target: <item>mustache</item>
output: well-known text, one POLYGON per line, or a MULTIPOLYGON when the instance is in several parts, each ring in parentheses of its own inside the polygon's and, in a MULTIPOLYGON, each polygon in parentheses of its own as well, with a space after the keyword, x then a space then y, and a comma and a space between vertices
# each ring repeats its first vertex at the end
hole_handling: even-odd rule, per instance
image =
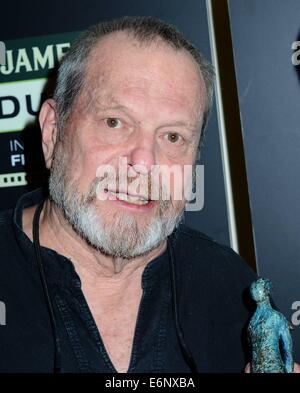
POLYGON ((96 177, 93 181, 90 188, 90 193, 92 197, 95 197, 99 189, 104 190, 108 190, 116 192, 119 191, 142 195, 149 199, 154 199, 161 200, 165 189, 163 186, 157 184, 153 184, 150 177, 146 177, 146 179, 127 177, 124 183, 124 178, 121 179, 119 175, 111 177, 109 176, 104 176, 96 177), (155 198, 151 198, 154 194, 155 198))
MULTIPOLYGON (((99 177, 95 177, 92 182, 90 186, 88 194, 82 197, 82 203, 91 203, 95 202, 98 198, 99 187, 103 190, 113 190, 117 191, 122 188, 124 184, 120 181, 120 177, 118 176, 111 178, 108 176, 103 176, 99 177)), ((155 185, 155 191, 158 191, 158 197, 154 200, 157 200, 161 209, 164 210, 171 206, 175 208, 172 198, 167 199, 167 200, 163 198, 164 192, 164 188, 160 185, 155 185)), ((143 195, 147 195, 149 200, 151 196, 153 191, 153 185, 150 178, 148 179, 147 184, 143 184, 142 189, 138 191, 143 195)), ((129 177, 127 179, 128 190, 130 190, 130 186, 138 179, 129 177)))

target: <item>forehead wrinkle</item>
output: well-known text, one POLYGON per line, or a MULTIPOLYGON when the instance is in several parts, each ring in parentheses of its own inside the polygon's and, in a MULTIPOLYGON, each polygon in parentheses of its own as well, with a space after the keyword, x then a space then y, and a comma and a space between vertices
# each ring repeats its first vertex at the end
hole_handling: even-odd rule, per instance
MULTIPOLYGON (((102 90, 100 94, 95 98, 91 99, 86 108, 91 114, 95 114, 99 111, 112 110, 121 110, 127 115, 131 117, 133 116, 138 123, 142 121, 147 122, 147 119, 138 119, 140 114, 141 106, 135 106, 133 102, 130 106, 130 98, 124 96, 124 97, 120 99, 116 95, 112 95, 102 90)), ((199 116, 198 112, 194 107, 193 114, 196 118, 194 122, 184 116, 179 116, 172 121, 168 116, 164 122, 163 120, 158 128, 165 127, 184 127, 190 131, 194 137, 199 131, 199 123, 201 122, 201 118, 199 121, 199 116)), ((170 109, 170 107, 166 112, 174 113, 174 108, 170 109)), ((171 99, 177 103, 179 102, 173 98, 171 99)), ((145 102, 144 105, 148 106, 149 103, 145 102)), ((141 94, 144 98, 145 94, 141 94)), ((156 110, 155 107, 151 111, 156 110)), ((161 109, 160 113, 164 112, 161 109)), ((181 101, 179 103, 181 106, 181 101)))
MULTIPOLYGON (((181 84, 182 86, 183 79, 175 72, 171 73, 167 70, 162 71, 162 69, 152 69, 151 64, 148 66, 143 64, 143 66, 134 70, 136 77, 133 73, 132 69, 129 70, 121 68, 121 75, 116 59, 112 59, 109 61, 104 57, 99 64, 92 61, 89 62, 89 69, 86 76, 87 81, 89 82, 87 87, 92 91, 95 91, 95 88, 103 89, 108 83, 113 87, 118 87, 118 85, 126 85, 121 89, 134 92, 136 90, 139 94, 139 90, 144 89, 150 92, 153 91, 161 92, 165 91, 167 96, 174 100, 174 90, 181 92, 182 88, 180 90, 176 87, 181 84), (162 85, 162 74, 165 74, 164 79, 162 85), (101 74, 99 77, 99 68, 101 68, 101 74), (117 69, 114 68, 116 64, 117 69)), ((198 72, 192 78, 194 86, 199 85, 198 72)), ((190 97, 191 92, 186 90, 186 96, 190 97)), ((199 93, 197 88, 197 92, 195 94, 199 100, 199 93)), ((181 93, 182 101, 186 101, 186 97, 182 97, 181 93)), ((140 95, 144 95, 143 91, 140 95)))
MULTIPOLYGON (((97 94, 94 95, 91 101, 95 106, 103 108, 104 107, 109 107, 122 105, 122 101, 127 104, 123 106, 130 108, 131 107, 130 103, 135 104, 137 102, 140 107, 151 104, 153 102, 157 103, 161 101, 165 104, 165 107, 172 111, 175 109, 182 109, 187 101, 187 97, 182 95, 180 96, 170 91, 166 91, 162 88, 144 88, 141 83, 137 82, 133 84, 119 87, 119 91, 113 92, 114 86, 112 85, 108 88, 102 87, 97 94)), ((191 108, 198 104, 198 96, 197 99, 188 107, 191 108)))
MULTIPOLYGON (((102 56, 99 57, 100 52, 94 51, 88 62, 86 77, 86 84, 84 88, 86 99, 85 105, 88 111, 92 111, 105 108, 119 103, 119 96, 132 94, 133 99, 141 97, 146 105, 145 98, 147 96, 154 100, 167 100, 172 103, 180 109, 188 100, 189 104, 189 112, 200 122, 204 105, 200 88, 193 93, 194 97, 191 99, 191 94, 185 86, 182 87, 183 92, 177 87, 178 77, 175 75, 170 82, 170 74, 165 77, 162 85, 160 75, 150 68, 148 72, 143 65, 143 76, 136 75, 135 80, 131 80, 134 75, 132 70, 127 70, 127 75, 123 73, 121 68, 121 76, 118 72, 118 62, 116 56, 111 57, 109 51, 107 54, 102 52, 102 56), (115 89, 117 93, 113 93, 115 89)), ((199 77, 198 72, 193 76, 193 83, 199 85, 199 77)), ((176 108, 168 108, 173 113, 176 108)), ((135 71, 141 73, 141 68, 135 71)), ((182 83, 182 77, 178 80, 182 83)))
MULTIPOLYGON (((134 103, 129 104, 131 100, 125 97, 120 98, 115 95, 110 94, 106 91, 101 90, 100 94, 95 95, 88 90, 87 95, 90 97, 79 112, 85 111, 85 113, 89 113, 93 115, 97 114, 98 111, 113 110, 122 110, 128 116, 132 118, 136 122, 140 123, 141 121, 148 122, 147 119, 141 119, 141 107, 139 106, 135 107, 134 103)), ((192 137, 196 137, 198 135, 202 121, 201 110, 198 100, 198 105, 194 105, 193 112, 194 121, 190 121, 190 116, 179 116, 172 121, 168 116, 165 121, 162 119, 158 128, 165 127, 170 127, 181 126, 186 128, 192 133, 192 137)), ((174 113, 174 108, 169 108, 165 112, 174 113)), ((145 101, 146 109, 147 111, 149 103, 145 101)), ((178 101, 171 97, 173 101, 175 101, 178 105, 178 101)), ((155 114, 151 119, 158 118, 155 114)), ((155 106, 151 111, 156 111, 155 106)), ((159 113, 163 113, 162 109, 159 113)), ((179 105, 181 105, 180 101, 179 105)))
MULTIPOLYGON (((124 58, 134 65, 140 65, 139 61, 139 57, 143 60, 144 55, 151 55, 147 62, 142 64, 142 68, 143 76, 153 74, 156 69, 165 72, 167 80, 173 75, 177 76, 177 66, 182 72, 183 67, 189 67, 192 72, 189 76, 193 78, 193 83, 197 84, 196 78, 202 80, 202 76, 197 64, 188 51, 184 50, 175 50, 161 40, 159 45, 154 42, 147 43, 147 45, 143 45, 127 32, 112 33, 101 39, 91 52, 87 63, 86 76, 95 74, 101 66, 103 74, 104 69, 108 71, 106 77, 109 76, 116 66, 118 68, 120 62, 124 61, 124 58), (176 62, 170 61, 170 57, 174 57, 176 62), (133 54, 130 49, 134 48, 133 54), (188 61, 191 64, 187 65, 188 61)), ((129 69, 129 76, 132 77, 132 69, 129 69)))

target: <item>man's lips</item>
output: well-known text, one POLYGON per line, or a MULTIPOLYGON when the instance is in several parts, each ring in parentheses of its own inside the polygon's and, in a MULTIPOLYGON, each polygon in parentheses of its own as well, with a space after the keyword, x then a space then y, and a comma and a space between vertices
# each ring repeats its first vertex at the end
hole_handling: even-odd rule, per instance
POLYGON ((108 195, 112 197, 113 200, 117 200, 126 202, 126 203, 135 205, 140 206, 144 206, 150 203, 151 201, 146 196, 142 195, 129 193, 120 191, 121 190, 115 191, 109 190, 105 190, 105 191, 108 195))
POLYGON ((157 205, 157 201, 145 199, 144 197, 135 195, 135 196, 127 194, 128 193, 121 193, 118 191, 105 190, 105 194, 106 193, 108 198, 106 198, 121 207, 132 210, 132 211, 141 213, 144 212, 148 212, 157 205))

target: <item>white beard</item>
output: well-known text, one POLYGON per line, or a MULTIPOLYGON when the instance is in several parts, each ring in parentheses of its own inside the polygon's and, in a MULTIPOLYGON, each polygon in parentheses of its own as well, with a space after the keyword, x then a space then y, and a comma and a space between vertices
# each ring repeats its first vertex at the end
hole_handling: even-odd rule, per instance
POLYGON ((149 223, 141 231, 133 214, 117 212, 114 216, 110 214, 110 222, 106 223, 97 210, 93 202, 96 198, 96 193, 97 181, 93 183, 90 192, 85 196, 79 195, 77 185, 67 180, 66 170, 67 166, 66 164, 67 158, 61 154, 61 146, 57 146, 49 180, 49 190, 50 198, 62 212, 75 231, 91 245, 105 254, 115 257, 119 257, 125 259, 129 259, 146 254, 155 248, 173 232, 180 222, 183 216, 184 208, 175 210, 170 204, 170 202, 158 201, 159 205, 159 213, 157 217, 153 217, 149 223))

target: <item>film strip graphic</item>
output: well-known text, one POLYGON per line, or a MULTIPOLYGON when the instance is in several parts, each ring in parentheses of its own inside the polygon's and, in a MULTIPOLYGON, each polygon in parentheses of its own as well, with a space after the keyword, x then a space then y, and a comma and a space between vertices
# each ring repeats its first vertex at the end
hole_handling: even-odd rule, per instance
POLYGON ((16 172, 18 173, 14 173, 0 174, 0 188, 12 187, 21 186, 27 185, 27 181, 26 179, 27 173, 25 172, 16 172))

